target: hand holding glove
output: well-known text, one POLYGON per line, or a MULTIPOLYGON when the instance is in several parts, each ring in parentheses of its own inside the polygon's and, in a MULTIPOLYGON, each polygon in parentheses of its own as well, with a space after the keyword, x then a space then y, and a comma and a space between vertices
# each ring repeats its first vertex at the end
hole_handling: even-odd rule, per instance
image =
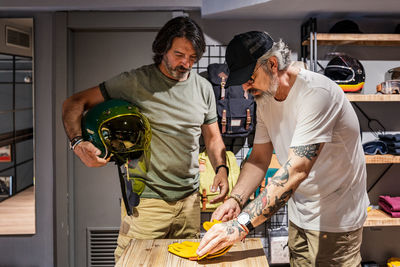
MULTIPOLYGON (((171 244, 167 247, 169 252, 181 257, 186 258, 190 260, 200 260, 204 258, 209 259, 219 257, 225 254, 233 246, 229 246, 225 247, 218 251, 211 254, 206 254, 200 257, 196 254, 196 252, 200 243, 201 242, 184 241, 181 243, 175 243, 171 244)), ((203 228, 207 231, 214 225, 220 223, 221 223, 221 221, 215 220, 211 221, 207 221, 203 223, 203 228)))

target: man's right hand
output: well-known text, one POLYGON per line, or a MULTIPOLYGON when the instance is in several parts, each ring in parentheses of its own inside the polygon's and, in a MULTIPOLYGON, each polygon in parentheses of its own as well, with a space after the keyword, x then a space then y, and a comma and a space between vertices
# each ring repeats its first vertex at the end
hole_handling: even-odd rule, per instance
POLYGON ((231 220, 237 217, 239 214, 241 210, 239 205, 234 199, 230 198, 229 198, 213 212, 211 219, 211 221, 215 219, 215 220, 219 220, 224 222, 227 221, 231 220))
POLYGON ((74 152, 87 167, 100 167, 104 166, 109 162, 110 158, 106 159, 104 159, 97 156, 101 154, 101 151, 97 148, 90 142, 86 141, 84 141, 78 144, 77 144, 74 150, 74 152))

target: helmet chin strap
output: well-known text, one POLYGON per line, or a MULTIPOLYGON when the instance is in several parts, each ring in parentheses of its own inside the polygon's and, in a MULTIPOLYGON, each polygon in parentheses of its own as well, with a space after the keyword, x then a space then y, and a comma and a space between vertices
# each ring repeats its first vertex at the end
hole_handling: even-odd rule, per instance
MULTIPOLYGON (((104 146, 105 150, 105 153, 103 159, 106 159, 109 153, 108 154, 108 150, 107 146, 104 146)), ((111 154, 110 156, 112 156, 111 154)))
MULTIPOLYGON (((129 159, 123 157, 118 154, 113 154, 113 159, 117 165, 121 190, 122 198, 124 202, 127 214, 130 216, 134 213, 132 211, 134 207, 138 206, 140 201, 140 192, 135 192, 132 184, 132 180, 129 179, 129 175, 128 164, 129 159)), ((133 159, 137 163, 140 159, 133 159)), ((139 182, 134 179, 133 183, 139 182)))
POLYGON ((125 206, 127 214, 130 216, 133 214, 132 211, 133 207, 134 207, 138 206, 140 201, 140 197, 137 193, 133 191, 132 184, 132 183, 128 178, 128 162, 123 163, 125 164, 120 164, 116 162, 116 163, 118 167, 118 171, 119 177, 122 196, 125 206))

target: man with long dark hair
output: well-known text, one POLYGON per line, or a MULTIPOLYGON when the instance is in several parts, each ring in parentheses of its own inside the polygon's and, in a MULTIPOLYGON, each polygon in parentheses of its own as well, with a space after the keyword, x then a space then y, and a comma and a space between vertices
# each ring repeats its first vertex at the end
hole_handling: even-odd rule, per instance
POLYGON ((154 63, 118 75, 94 87, 73 95, 63 103, 63 120, 67 135, 72 142, 73 151, 85 165, 92 167, 105 166, 107 159, 98 158, 99 151, 92 143, 81 140, 82 133, 80 123, 84 111, 108 99, 122 99, 133 103, 149 120, 152 132, 152 138, 150 148, 150 160, 138 165, 129 171, 130 175, 141 179, 147 184, 141 196, 140 204, 134 210, 132 216, 124 216, 121 223, 118 245, 115 254, 117 261, 130 239, 181 238, 198 238, 200 223, 200 206, 198 194, 199 179, 198 168, 199 139, 202 134, 213 167, 218 170, 213 183, 214 192, 219 186, 221 192, 213 201, 217 202, 223 200, 228 191, 227 175, 228 171, 225 165, 225 147, 218 129, 215 101, 211 85, 191 68, 200 59, 205 50, 205 43, 202 29, 189 17, 177 17, 167 22, 158 33, 153 43, 154 63))

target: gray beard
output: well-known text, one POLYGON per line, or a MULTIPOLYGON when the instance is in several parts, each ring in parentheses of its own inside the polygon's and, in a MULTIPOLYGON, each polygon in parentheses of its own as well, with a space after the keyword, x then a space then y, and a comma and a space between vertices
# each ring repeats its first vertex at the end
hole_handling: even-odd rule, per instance
POLYGON ((265 102, 267 102, 271 99, 271 95, 268 93, 263 91, 262 93, 256 96, 254 96, 256 103, 259 105, 265 102))
POLYGON ((169 64, 168 60, 164 59, 163 59, 166 68, 169 74, 176 79, 179 80, 183 78, 188 75, 189 71, 190 73, 191 68, 187 69, 181 66, 178 66, 174 68, 169 64))
POLYGON ((274 98, 277 92, 279 86, 278 79, 277 77, 273 78, 271 76, 271 80, 269 84, 268 89, 267 91, 262 91, 258 89, 255 90, 261 91, 261 94, 254 96, 256 101, 258 102, 262 102, 262 100, 266 100, 272 98, 274 98))

